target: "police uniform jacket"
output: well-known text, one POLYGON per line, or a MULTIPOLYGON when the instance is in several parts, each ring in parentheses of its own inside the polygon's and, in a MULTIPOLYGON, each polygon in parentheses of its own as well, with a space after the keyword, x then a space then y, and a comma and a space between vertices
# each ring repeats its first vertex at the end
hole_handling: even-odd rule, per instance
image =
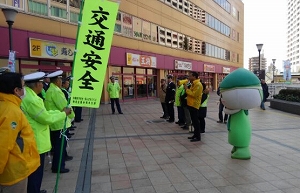
MULTIPOLYGON (((52 83, 50 83, 50 87, 48 89, 46 93, 45 102, 44 100, 45 107, 48 111, 51 110, 55 110, 62 111, 66 106, 67 108, 67 103, 68 103, 62 91, 59 87, 52 83)), ((52 124, 50 124, 50 128, 52 132, 53 131, 64 129, 64 126, 65 120, 61 120, 63 121, 58 121, 52 124)), ((66 128, 72 127, 71 126, 71 119, 75 117, 75 115, 73 111, 72 112, 68 117, 66 124, 66 128)))
POLYGON ((119 98, 119 94, 121 89, 119 84, 116 82, 112 83, 111 81, 109 84, 108 82, 107 91, 109 94, 110 98, 119 98))
POLYGON ((165 102, 168 103, 170 102, 168 101, 175 101, 175 95, 176 87, 174 83, 173 82, 169 82, 171 83, 168 83, 167 87, 166 94, 165 102))
POLYGON ((32 129, 24 114, 20 108, 21 100, 20 98, 12 94, 8 94, 0 93, 0 185, 4 185, 6 186, 13 185, 25 179, 39 167, 40 163, 40 158, 34 137, 34 134, 32 129))
POLYGON ((30 88, 29 87, 25 87, 26 91, 26 95, 24 99, 22 100, 21 107, 32 128, 34 132, 35 138, 37 144, 38 150, 40 154, 47 152, 51 150, 51 146, 50 135, 49 125, 54 123, 57 122, 65 120, 66 116, 66 113, 58 110, 51 110, 47 111, 44 105, 44 103, 42 99, 30 88))

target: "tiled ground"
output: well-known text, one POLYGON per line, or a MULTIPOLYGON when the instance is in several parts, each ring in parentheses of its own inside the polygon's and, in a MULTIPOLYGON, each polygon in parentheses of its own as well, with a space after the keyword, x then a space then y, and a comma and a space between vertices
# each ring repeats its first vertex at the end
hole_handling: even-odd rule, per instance
MULTIPOLYGON (((168 123, 159 118, 161 114, 161 107, 158 100, 145 100, 121 103, 124 115, 110 114, 110 104, 102 105, 94 115, 92 110, 84 109, 84 121, 77 125, 76 133, 69 143, 69 154, 75 157, 72 161, 67 162, 67 168, 71 169, 70 173, 60 175, 57 192, 62 193, 134 193, 166 193, 170 192, 179 193, 246 193, 250 192, 295 193, 300 193, 300 132, 299 116, 285 113, 268 108, 264 111, 257 108, 250 110, 250 115, 253 131, 251 148, 252 156, 251 160, 234 160, 230 158, 231 145, 227 143, 227 129, 225 124, 218 124, 218 96, 212 91, 208 106, 208 116, 206 120, 206 132, 202 137, 202 142, 191 143, 187 138, 190 134, 173 123, 168 123), (95 118, 94 122, 88 118, 95 118)), ((50 192, 54 189, 57 176, 49 171, 51 166, 47 160, 42 187, 50 192)))

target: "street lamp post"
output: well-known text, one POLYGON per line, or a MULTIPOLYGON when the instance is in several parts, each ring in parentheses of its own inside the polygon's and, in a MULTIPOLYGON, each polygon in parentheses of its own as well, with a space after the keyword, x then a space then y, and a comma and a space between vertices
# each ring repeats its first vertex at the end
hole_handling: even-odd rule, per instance
POLYGON ((273 83, 275 83, 274 76, 274 72, 276 69, 275 63, 276 59, 272 59, 273 64, 272 68, 273 74, 273 83))
POLYGON ((8 23, 9 31, 9 50, 11 51, 13 50, 12 35, 12 26, 14 22, 16 16, 18 12, 17 10, 8 8, 3 8, 2 11, 3 12, 6 19, 7 25, 8 23))
POLYGON ((263 44, 256 44, 259 54, 259 59, 258 57, 259 62, 258 67, 259 77, 258 75, 259 79, 261 79, 261 75, 260 77, 261 73, 260 62, 260 53, 263 46, 263 44))

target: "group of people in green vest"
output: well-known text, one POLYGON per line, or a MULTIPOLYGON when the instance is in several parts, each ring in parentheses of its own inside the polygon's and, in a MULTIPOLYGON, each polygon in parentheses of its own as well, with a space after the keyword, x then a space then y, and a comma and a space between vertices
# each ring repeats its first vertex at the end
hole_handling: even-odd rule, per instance
POLYGON ((71 121, 75 116, 71 106, 67 106, 68 102, 62 90, 62 77, 63 71, 60 70, 47 75, 43 72, 37 72, 23 76, 22 74, 7 71, 0 74, 0 158, 0 193, 10 193, 14 192, 23 193, 46 193, 46 190, 41 190, 41 185, 43 177, 45 154, 53 148, 52 173, 66 173, 70 171, 65 166, 66 156, 68 156, 66 152, 66 140, 65 129, 71 127, 71 121), (43 83, 45 78, 49 79, 49 88, 45 91, 43 83), (60 157, 60 150, 63 143, 63 149, 62 156, 60 157), (37 96, 42 93, 42 97, 37 96), (60 158, 61 163, 59 166, 60 158))
MULTIPOLYGON (((201 137, 200 133, 205 133, 205 119, 207 112, 207 104, 209 97, 209 91, 204 83, 202 83, 198 76, 198 72, 190 72, 189 75, 178 77, 177 80, 176 89, 174 93, 174 104, 177 108, 177 113, 178 121, 174 122, 177 124, 184 130, 189 130, 190 133, 194 133, 194 135, 188 138, 193 142, 200 141, 201 137)), ((168 85, 172 84, 172 76, 168 74, 168 79, 167 84, 164 79, 161 80, 161 84, 160 92, 161 96, 160 97, 164 114, 161 118, 169 118, 165 116, 173 117, 172 112, 168 112, 168 110, 165 106, 170 104, 170 102, 172 106, 172 101, 168 101, 164 100, 165 93, 167 93, 168 85)))

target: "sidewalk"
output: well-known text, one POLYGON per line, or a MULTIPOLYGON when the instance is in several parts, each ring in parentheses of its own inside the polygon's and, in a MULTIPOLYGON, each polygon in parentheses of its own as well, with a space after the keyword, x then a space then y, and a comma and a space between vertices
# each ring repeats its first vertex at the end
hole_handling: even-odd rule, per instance
MULTIPOLYGON (((159 100, 144 100, 132 102, 126 102, 121 104, 124 115, 111 114, 110 104, 102 105, 99 109, 93 110, 84 109, 84 121, 76 125, 75 134, 69 142, 69 155, 74 156, 73 160, 66 162, 66 167, 70 169, 69 173, 61 174, 58 189, 58 193, 166 193, 170 192, 179 193, 246 193, 250 192, 295 193, 300 193, 300 135, 299 116, 289 114, 268 108, 270 104, 266 103, 266 110, 262 111, 259 107, 248 111, 253 130, 251 147, 252 156, 251 160, 235 160, 230 158, 231 145, 227 143, 227 130, 226 125, 217 123, 218 117, 218 97, 215 92, 211 92, 208 107, 208 112, 206 120, 206 133, 202 135, 202 141, 191 143, 187 138, 190 134, 175 124, 166 122, 159 118, 162 114, 161 106, 159 100)), ((51 174, 51 166, 46 158, 46 164, 42 188, 51 193, 55 187, 56 174, 51 174)))

